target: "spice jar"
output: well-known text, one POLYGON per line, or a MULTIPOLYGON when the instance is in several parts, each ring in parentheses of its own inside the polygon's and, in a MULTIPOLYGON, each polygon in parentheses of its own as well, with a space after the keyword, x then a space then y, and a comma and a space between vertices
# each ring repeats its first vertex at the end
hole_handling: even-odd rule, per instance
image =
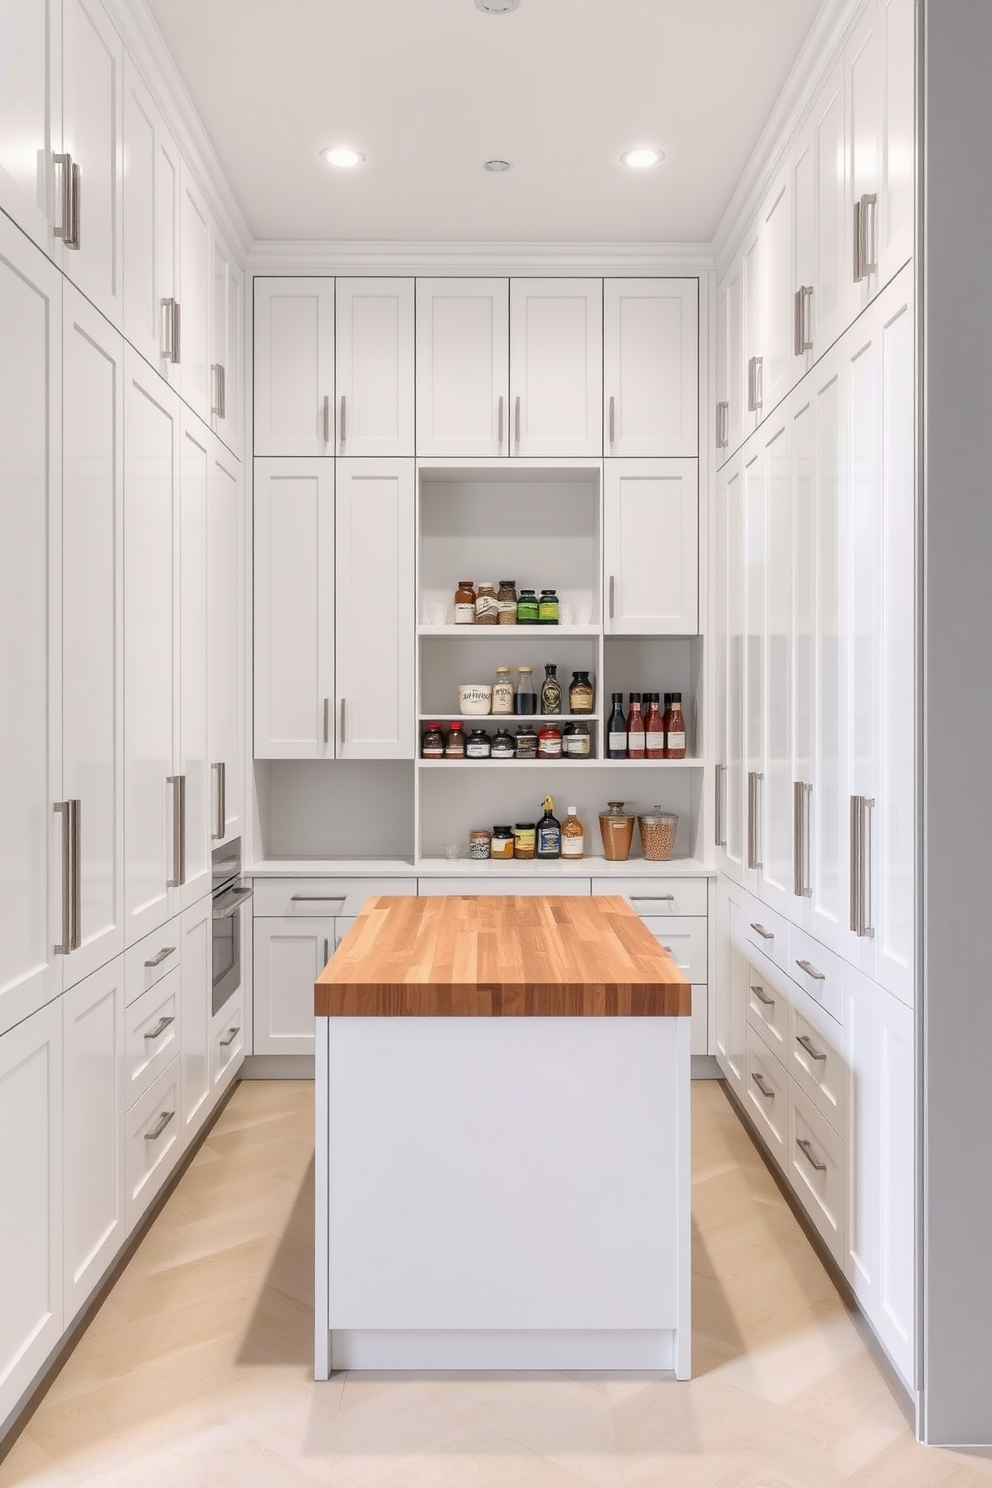
POLYGON ((583 759, 591 758, 591 735, 588 725, 583 722, 576 722, 566 726, 569 730, 567 738, 564 742, 564 752, 568 758, 583 759))
POLYGON ((546 625, 557 625, 559 621, 559 601, 555 589, 542 589, 538 607, 538 623, 546 625))
POLYGON ((496 678, 492 688, 491 710, 492 714, 507 715, 513 715, 515 707, 515 690, 508 666, 497 666, 496 671, 496 678))
POLYGON ((440 722, 429 722, 422 736, 421 751, 421 758, 426 759, 442 760, 445 755, 445 741, 440 722))
POLYGON ((505 728, 500 728, 492 739, 491 748, 491 758, 507 760, 514 758, 515 747, 513 738, 505 728))
POLYGON ((516 731, 516 759, 521 760, 533 760, 537 758, 537 734, 535 726, 531 724, 525 724, 518 727, 516 731))
POLYGON ((562 732, 556 723, 545 723, 541 728, 538 734, 538 757, 542 759, 560 759, 562 755, 562 732))
POLYGON ((498 603, 498 624, 517 624, 517 597, 515 580, 500 580, 497 597, 498 603))
POLYGON ((588 670, 573 671, 571 683, 569 687, 569 711, 574 714, 591 714, 593 710, 594 691, 590 679, 588 670))
POLYGON ((491 835, 488 830, 478 829, 469 831, 469 858, 478 860, 490 858, 491 842, 491 835))
POLYGON ((472 729, 468 736, 466 748, 466 759, 489 759, 491 754, 491 746, 488 733, 483 729, 472 729))
POLYGON ((460 721, 454 721, 450 723, 444 751, 445 759, 451 759, 464 760, 466 749, 466 736, 460 721))
POLYGON ((610 801, 608 810, 599 814, 600 827, 605 859, 609 861, 626 861, 629 856, 634 824, 634 815, 624 811, 624 801, 610 801))
POLYGON ((537 624, 539 616, 539 604, 534 589, 522 589, 517 602, 517 624, 537 624))
POLYGON ((482 625, 494 625, 498 623, 498 603, 496 585, 490 581, 479 582, 475 605, 475 623, 482 625))
POLYGON ((514 856, 514 835, 513 828, 509 825, 494 825, 491 838, 490 855, 493 860, 511 860, 514 856))
POLYGON ((520 859, 534 859, 536 850, 536 822, 522 823, 517 822, 514 831, 514 857, 520 859))
POLYGON ((471 580, 459 580, 454 600, 454 615, 456 624, 475 624, 476 594, 471 580))

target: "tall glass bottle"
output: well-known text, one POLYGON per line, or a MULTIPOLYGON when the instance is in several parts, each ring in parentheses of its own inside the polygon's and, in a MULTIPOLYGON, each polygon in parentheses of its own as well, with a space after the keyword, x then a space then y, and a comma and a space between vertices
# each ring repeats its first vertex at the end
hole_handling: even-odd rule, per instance
POLYGON ((561 714, 562 692, 561 682, 557 679, 557 664, 545 664, 545 678, 541 688, 540 703, 540 710, 542 714, 561 714))
POLYGON ((613 692, 612 697, 612 710, 607 724, 608 738, 607 758, 621 760, 627 759, 627 726, 623 710, 623 692, 613 692))
POLYGON ((686 759, 686 733, 684 717, 682 711, 681 692, 674 692, 671 699, 669 719, 666 731, 665 757, 671 759, 686 759))
POLYGON ((629 702, 629 711, 626 723, 627 735, 628 758, 634 760, 643 760, 646 756, 645 729, 644 720, 641 707, 642 701, 642 696, 640 692, 631 692, 629 702))
POLYGON ((665 756, 665 737, 662 717, 658 707, 659 694, 646 694, 647 712, 645 719, 645 731, 646 759, 651 760, 662 760, 665 756))
POLYGON ((537 697, 533 683, 533 666, 519 666, 515 693, 515 710, 518 715, 532 715, 537 713, 537 697))

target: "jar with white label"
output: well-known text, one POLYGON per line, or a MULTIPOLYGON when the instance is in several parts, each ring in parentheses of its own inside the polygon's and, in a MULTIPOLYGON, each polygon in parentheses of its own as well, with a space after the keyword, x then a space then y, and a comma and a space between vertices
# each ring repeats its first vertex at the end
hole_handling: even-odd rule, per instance
POLYGON ((499 607, 495 583, 487 581, 479 583, 475 605, 475 623, 481 625, 497 625, 499 618, 499 607))
POLYGON ((471 580, 459 580, 457 590, 454 597, 454 619, 456 624, 474 624, 476 617, 476 593, 471 580))
POLYGON ((469 733, 466 746, 466 758, 470 760, 475 759, 489 759, 491 755, 491 743, 488 733, 483 729, 474 729, 469 733))
POLYGON ((589 726, 583 722, 575 722, 566 726, 566 731, 563 743, 563 750, 565 757, 573 759, 589 759, 591 755, 591 736, 589 726))
POLYGON ((505 728, 500 728, 492 739, 491 746, 491 759, 513 760, 515 754, 515 746, 513 738, 505 728))
POLYGON ((492 690, 491 711, 493 715, 512 715, 515 710, 515 689, 509 666, 497 666, 496 675, 492 690))

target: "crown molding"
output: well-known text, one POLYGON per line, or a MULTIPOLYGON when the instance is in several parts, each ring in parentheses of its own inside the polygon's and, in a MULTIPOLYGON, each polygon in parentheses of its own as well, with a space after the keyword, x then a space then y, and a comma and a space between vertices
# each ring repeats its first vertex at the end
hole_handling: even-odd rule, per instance
POLYGON ((724 212, 710 246, 713 259, 720 275, 738 248, 770 184, 810 113, 820 87, 836 63, 851 32, 870 0, 824 0, 724 212))
POLYGON ((243 211, 161 32, 145 0, 103 0, 134 64, 166 119, 182 154, 198 185, 211 204, 230 246, 244 264, 252 243, 252 235, 243 211))
POLYGON ((706 243, 597 243, 317 241, 258 240, 253 245, 246 261, 249 273, 278 275, 311 274, 366 275, 372 273, 403 275, 434 273, 449 275, 549 275, 581 272, 592 276, 652 274, 697 275, 713 268, 712 248, 706 243))

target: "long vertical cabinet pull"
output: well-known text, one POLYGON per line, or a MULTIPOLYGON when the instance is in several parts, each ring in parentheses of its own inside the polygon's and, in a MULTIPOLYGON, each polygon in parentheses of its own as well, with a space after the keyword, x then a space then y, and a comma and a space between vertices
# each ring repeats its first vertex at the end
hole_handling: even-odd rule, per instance
POLYGON ((54 230, 54 236, 61 238, 66 248, 76 250, 80 249, 80 222, 79 205, 80 169, 69 153, 56 153, 53 158, 55 164, 62 168, 62 182, 61 225, 54 230))
POLYGON ((725 782, 726 778, 727 766, 719 764, 715 767, 715 845, 719 848, 726 847, 727 841, 725 834, 724 811, 725 782))
POLYGON ((163 351, 164 359, 171 364, 175 361, 174 346, 176 324, 174 310, 176 300, 172 297, 161 299, 161 307, 163 315, 164 346, 163 351))
POLYGON ((174 875, 167 882, 168 887, 181 887, 185 882, 186 832, 185 817, 185 789, 186 779, 184 775, 167 776, 167 782, 173 789, 173 855, 174 875))
POLYGON ((864 279, 863 262, 862 207, 862 199, 854 202, 853 215, 853 279, 856 284, 864 279))
POLYGON ((611 395, 608 402, 608 435, 609 443, 611 450, 615 443, 615 397, 611 395))
POLYGON ((723 450, 729 446, 729 401, 719 401, 716 406, 716 447, 723 450))
POLYGON ((181 358, 181 306, 178 301, 172 300, 172 340, 170 361, 176 365, 180 364, 181 358))
POLYGON ((54 812, 63 817, 61 890, 62 894, 62 940, 53 947, 56 954, 68 954, 81 946, 81 866, 79 836, 79 824, 80 802, 77 798, 54 803, 54 812))
POLYGON ((874 938, 873 911, 871 889, 872 821, 875 799, 852 795, 850 818, 850 929, 860 938, 874 938))
POLYGON ((793 813, 794 817, 794 838, 793 842, 794 862, 794 896, 812 898, 810 864, 810 825, 809 804, 813 786, 807 782, 795 781, 794 786, 793 813))
POLYGON ((860 876, 861 854, 860 840, 861 822, 860 802, 862 798, 858 796, 851 796, 850 802, 849 900, 850 920, 850 929, 856 935, 860 933, 860 876))
POLYGON ((224 838, 226 825, 226 763, 222 761, 213 763, 212 768, 216 775, 216 812, 215 823, 216 829, 212 834, 214 841, 224 838))
POLYGON ((748 364, 748 412, 757 412, 761 410, 763 402, 763 358, 759 356, 752 356, 748 364))
POLYGON ((330 398, 328 394, 325 394, 323 400, 322 428, 323 436, 323 441, 325 445, 330 443, 330 398))
POLYGON ((811 313, 813 286, 802 286, 795 292, 794 303, 794 354, 800 356, 813 349, 812 336, 811 313))
POLYGON ((211 412, 220 419, 226 419, 226 386, 225 369, 222 364, 215 364, 213 368, 215 383, 215 392, 214 405, 211 412))
POLYGON ((854 205, 854 282, 862 282, 869 274, 877 272, 877 194, 871 193, 862 195, 854 205))
POLYGON ((757 870, 763 867, 759 854, 758 800, 760 783, 764 780, 761 772, 748 772, 748 821, 747 825, 748 869, 757 870))
POLYGON ((497 415, 497 453, 502 454, 504 435, 504 397, 501 393, 498 398, 497 415))
POLYGON ((345 744, 346 736, 346 699, 342 697, 340 704, 340 742, 342 746, 345 744))
POLYGON ((610 574, 608 584, 608 614, 611 621, 615 616, 615 576, 610 574))
POLYGON ((330 699, 326 696, 323 700, 323 741, 326 746, 329 742, 329 721, 330 699))
POLYGON ((344 446, 347 435, 347 416, 346 395, 342 394, 340 398, 339 433, 339 445, 344 446))
POLYGON ((514 441, 519 453, 521 420, 521 399, 518 394, 515 399, 514 410, 514 441))

